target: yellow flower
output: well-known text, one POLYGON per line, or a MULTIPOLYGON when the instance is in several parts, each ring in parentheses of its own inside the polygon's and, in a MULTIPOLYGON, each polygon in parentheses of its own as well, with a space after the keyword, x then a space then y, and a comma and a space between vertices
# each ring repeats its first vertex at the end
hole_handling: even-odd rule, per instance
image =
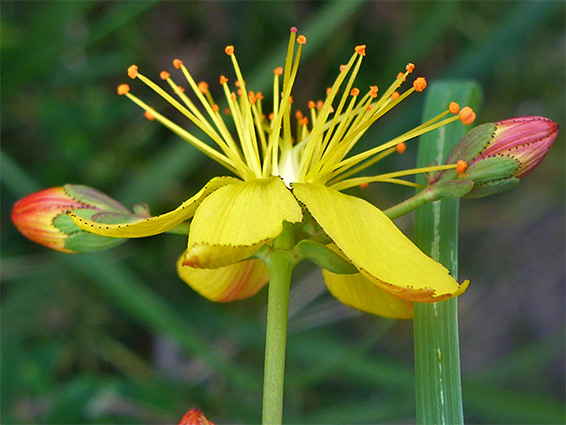
POLYGON ((120 85, 117 90, 145 110, 147 117, 158 121, 237 176, 213 178, 195 195, 173 211, 135 223, 102 225, 69 213, 78 227, 100 235, 124 238, 144 237, 164 232, 192 218, 187 249, 178 261, 179 276, 201 294, 211 300, 224 302, 251 297, 266 284, 269 278, 268 268, 253 255, 281 234, 284 222, 300 224, 312 219, 325 233, 329 247, 359 271, 353 274, 336 274, 324 269, 324 278, 330 292, 343 303, 368 312, 389 317, 412 318, 412 303, 440 301, 463 293, 468 283, 458 284, 444 267, 423 254, 393 223, 381 210, 362 199, 341 193, 344 189, 373 182, 390 182, 413 185, 399 177, 427 171, 456 168, 452 165, 402 171, 378 176, 350 178, 355 174, 398 150, 404 150, 404 142, 459 119, 466 123, 473 121, 468 107, 460 113, 448 110, 432 120, 388 142, 358 154, 349 155, 356 143, 374 122, 414 92, 426 88, 425 78, 416 78, 412 87, 402 93, 398 90, 415 67, 412 63, 379 98, 377 86, 371 86, 364 94, 353 84, 366 52, 366 46, 357 46, 353 55, 341 69, 324 101, 308 102, 309 114, 292 113, 292 88, 297 76, 299 61, 306 38, 292 27, 285 66, 274 70, 273 97, 273 113, 266 118, 262 93, 248 91, 232 46, 226 47, 225 52, 231 59, 236 75, 236 93, 232 91, 225 75, 219 79, 236 132, 235 136, 230 132, 206 83, 197 83, 180 60, 173 60, 173 66, 181 71, 194 95, 191 99, 165 70, 160 74, 177 96, 179 101, 139 72, 134 64, 128 69, 128 76, 142 81, 165 99, 208 136, 215 146, 201 141, 132 94, 128 85, 120 85))

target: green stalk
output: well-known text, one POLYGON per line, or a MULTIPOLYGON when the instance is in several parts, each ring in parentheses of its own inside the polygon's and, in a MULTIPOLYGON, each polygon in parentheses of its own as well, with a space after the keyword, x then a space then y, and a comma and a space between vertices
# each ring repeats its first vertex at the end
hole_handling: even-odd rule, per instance
POLYGON ((266 332, 262 422, 265 425, 277 425, 282 423, 285 362, 288 312, 290 286, 292 271, 296 263, 296 259, 289 251, 294 244, 293 226, 285 222, 283 233, 274 242, 272 251, 263 257, 269 267, 270 277, 268 289, 268 304, 266 332))
MULTIPOLYGON (((459 352, 457 299, 450 299, 439 303, 427 304, 415 303, 414 330, 417 420, 417 424, 463 424, 463 411, 459 352)), ((415 241, 424 252, 448 268, 454 278, 457 278, 458 259, 458 219, 459 199, 449 199, 426 204, 415 212, 415 241)), ((475 82, 461 81, 448 81, 432 85, 428 91, 423 118, 423 122, 446 109, 450 101, 457 101, 462 107, 468 105, 477 110, 481 101, 481 89, 475 82)), ((459 122, 422 136, 419 142, 418 167, 428 166, 431 162, 443 163, 454 145, 470 129, 459 122)), ((424 177, 419 183, 424 183, 424 177)))

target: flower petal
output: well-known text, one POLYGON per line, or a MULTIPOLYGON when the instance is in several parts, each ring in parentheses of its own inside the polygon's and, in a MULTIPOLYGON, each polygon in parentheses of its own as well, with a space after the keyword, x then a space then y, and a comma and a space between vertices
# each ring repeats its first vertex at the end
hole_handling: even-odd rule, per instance
POLYGON ((282 231, 284 221, 297 222, 302 221, 302 210, 296 200, 279 177, 272 177, 267 179, 259 179, 222 187, 207 197, 198 208, 191 223, 188 247, 185 264, 193 267, 206 268, 215 268, 228 265, 247 258, 252 255, 263 245, 278 236, 282 231))
POLYGON ((409 319, 413 317, 413 304, 389 293, 379 288, 360 273, 347 275, 343 274, 335 274, 327 270, 323 270, 324 280, 328 289, 332 295, 344 304, 365 312, 389 318, 405 319, 409 319))
POLYGON ((468 282, 460 285, 449 275, 449 271, 443 266, 422 253, 393 223, 383 212, 364 200, 343 194, 333 189, 318 184, 294 183, 292 192, 307 208, 317 222, 340 249, 365 276, 380 288, 394 295, 410 301, 425 302, 434 302, 459 295, 466 289, 468 282))
POLYGON ((77 226, 86 231, 100 235, 109 237, 128 238, 134 238, 150 236, 162 233, 185 221, 192 217, 195 211, 200 204, 206 197, 219 188, 241 182, 240 180, 230 177, 219 177, 212 179, 194 196, 182 204, 176 209, 168 213, 145 219, 136 223, 108 224, 103 224, 82 218, 72 212, 66 212, 77 226))
POLYGON ((269 279, 269 271, 266 265, 260 259, 255 259, 244 261, 227 266, 214 269, 202 269, 194 268, 182 264, 186 255, 184 253, 177 262, 177 268, 180 278, 201 295, 212 301, 223 302, 229 302, 248 298, 254 295, 265 286, 269 279))

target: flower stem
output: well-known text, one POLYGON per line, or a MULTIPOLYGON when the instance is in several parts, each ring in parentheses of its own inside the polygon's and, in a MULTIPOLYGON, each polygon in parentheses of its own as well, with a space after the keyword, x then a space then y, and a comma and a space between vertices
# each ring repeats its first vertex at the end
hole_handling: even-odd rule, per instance
MULTIPOLYGON (((427 304, 415 303, 414 328, 417 424, 463 424, 462 392, 461 387, 458 332, 457 299, 451 299, 439 303, 427 304)), ((425 205, 415 212, 415 239, 418 246, 427 254, 447 267, 451 272, 453 277, 457 278, 458 219, 459 200, 455 199, 447 199, 425 205)), ((436 114, 451 101, 456 101, 463 105, 470 105, 476 110, 481 100, 481 90, 475 82, 451 82, 433 84, 429 89, 425 106, 423 121, 436 114)), ((467 129, 462 124, 458 123, 445 128, 442 132, 435 131, 422 136, 419 145, 418 166, 424 166, 433 161, 443 162, 456 142, 464 135, 467 129)))
POLYGON ((263 402, 262 423, 266 425, 282 424, 284 379, 286 343, 289 296, 291 277, 296 261, 289 251, 294 244, 293 227, 288 223, 284 223, 284 229, 282 233, 274 242, 272 251, 265 257, 270 273, 270 280, 268 288, 268 301, 264 374, 263 402))

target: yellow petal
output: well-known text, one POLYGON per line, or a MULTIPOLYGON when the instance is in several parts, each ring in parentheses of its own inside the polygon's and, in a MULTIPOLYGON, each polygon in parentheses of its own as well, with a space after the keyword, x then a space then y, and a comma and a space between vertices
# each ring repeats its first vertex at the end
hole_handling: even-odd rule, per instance
POLYGON ((405 319, 409 319, 413 317, 413 303, 402 299, 387 292, 379 288, 360 273, 347 275, 343 274, 336 274, 323 269, 324 280, 328 289, 332 295, 344 304, 365 312, 389 318, 405 319))
POLYGON ((134 238, 150 236, 162 233, 191 218, 203 199, 219 188, 241 182, 240 180, 230 177, 218 177, 211 180, 194 196, 182 204, 176 209, 168 213, 149 218, 136 223, 114 224, 103 224, 80 217, 72 212, 67 212, 77 226, 86 231, 100 235, 109 237, 126 238, 134 238))
POLYGON ((183 265, 185 253, 179 259, 177 263, 177 269, 180 277, 184 281, 196 291, 203 296, 212 301, 223 302, 229 302, 248 298, 256 294, 269 281, 269 271, 266 265, 259 259, 248 260, 215 269, 198 269, 183 265))
POLYGON ((394 295, 410 301, 425 302, 436 302, 463 293, 468 285, 467 281, 460 285, 450 275, 445 267, 428 257, 405 236, 384 213, 369 203, 359 198, 343 194, 333 189, 317 184, 293 183, 293 193, 307 208, 318 223, 344 254, 369 280, 382 289, 394 295))
POLYGON ((243 260, 254 254, 259 248, 279 235, 282 231, 284 221, 297 222, 302 221, 302 210, 296 200, 279 177, 253 180, 222 187, 207 197, 197 209, 190 227, 188 248, 185 260, 186 265, 202 268, 215 268, 228 265, 243 260))

